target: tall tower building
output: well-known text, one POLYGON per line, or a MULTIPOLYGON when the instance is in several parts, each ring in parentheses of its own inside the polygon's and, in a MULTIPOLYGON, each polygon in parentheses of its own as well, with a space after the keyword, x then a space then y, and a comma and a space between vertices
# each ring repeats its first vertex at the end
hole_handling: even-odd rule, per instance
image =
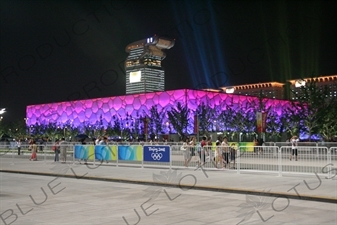
POLYGON ((165 59, 166 55, 162 50, 172 48, 175 44, 174 40, 167 39, 155 36, 146 39, 135 42, 130 44, 126 47, 126 51, 129 55, 126 60, 125 64, 126 76, 126 94, 141 93, 160 91, 165 91, 165 74, 164 70, 161 65, 161 61, 165 59))

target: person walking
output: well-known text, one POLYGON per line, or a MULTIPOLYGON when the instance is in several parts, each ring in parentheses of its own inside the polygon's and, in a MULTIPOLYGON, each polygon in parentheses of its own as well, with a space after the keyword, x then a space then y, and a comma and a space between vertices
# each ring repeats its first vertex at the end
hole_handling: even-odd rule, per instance
POLYGON ((32 141, 31 148, 32 153, 30 159, 28 160, 33 161, 37 161, 37 150, 38 148, 35 141, 36 140, 32 141))
POLYGON ((227 137, 224 137, 224 138, 221 145, 222 145, 222 151, 223 159, 225 164, 224 165, 225 169, 228 166, 229 169, 229 158, 230 150, 228 142, 227 137))
POLYGON ((218 164, 220 164, 222 170, 223 169, 224 169, 223 163, 222 150, 220 141, 218 141, 220 140, 216 141, 215 159, 215 165, 218 170, 218 164))
POLYGON ((18 154, 19 155, 20 155, 21 149, 21 140, 19 139, 16 144, 17 144, 18 154))
POLYGON ((297 148, 299 140, 297 136, 295 134, 290 140, 290 141, 292 145, 292 154, 290 156, 290 161, 291 161, 293 156, 295 155, 295 159, 297 162, 298 158, 298 150, 297 148))
POLYGON ((60 154, 62 161, 62 163, 66 163, 67 157, 67 146, 66 146, 67 144, 65 140, 65 138, 62 138, 60 142, 59 143, 60 154))
POLYGON ((193 136, 190 140, 188 144, 190 150, 190 154, 193 159, 193 156, 196 162, 197 167, 198 167, 200 162, 199 157, 200 156, 196 154, 197 149, 198 151, 196 144, 196 138, 193 136))
POLYGON ((202 140, 200 144, 201 144, 201 148, 199 152, 199 156, 201 163, 201 165, 204 165, 205 163, 205 154, 207 150, 206 151, 207 141, 206 142, 207 138, 205 136, 201 138, 203 139, 202 140))
POLYGON ((184 143, 183 141, 183 144, 180 149, 182 152, 183 150, 184 162, 184 166, 187 167, 188 167, 188 165, 191 159, 191 153, 190 148, 188 144, 189 143, 189 139, 187 137, 184 143))
POLYGON ((253 153, 255 154, 258 153, 259 147, 258 149, 259 144, 258 140, 255 136, 253 141, 254 143, 254 148, 253 151, 254 149, 253 153))
POLYGON ((232 143, 230 146, 230 157, 231 161, 230 161, 228 169, 229 168, 230 170, 230 165, 233 161, 233 169, 235 169, 236 152, 237 151, 236 148, 235 143, 232 143))
MULTIPOLYGON (((100 140, 98 144, 99 145, 103 145, 108 146, 108 138, 106 137, 102 137, 104 138, 100 140)), ((102 155, 101 164, 103 162, 105 157, 107 154, 103 154, 103 151, 107 151, 106 150, 104 147, 102 150, 102 155)), ((106 163, 108 163, 108 160, 106 160, 106 163)))
POLYGON ((59 155, 60 151, 59 140, 57 139, 54 144, 52 150, 53 150, 55 155, 54 158, 54 162, 58 162, 59 160, 59 155))

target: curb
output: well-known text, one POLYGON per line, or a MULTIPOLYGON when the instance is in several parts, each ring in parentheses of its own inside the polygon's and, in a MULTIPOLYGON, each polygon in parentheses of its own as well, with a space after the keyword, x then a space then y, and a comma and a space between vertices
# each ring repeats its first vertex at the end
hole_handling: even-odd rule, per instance
POLYGON ((264 192, 247 189, 233 188, 228 188, 213 186, 191 185, 187 185, 167 183, 156 182, 152 181, 136 180, 125 179, 115 178, 108 178, 88 176, 83 175, 82 177, 78 177, 75 175, 60 174, 52 173, 34 172, 20 171, 4 170, 0 170, 0 172, 5 173, 11 173, 33 175, 48 176, 68 178, 76 179, 80 179, 112 182, 121 183, 138 184, 143 185, 160 186, 165 187, 178 188, 186 190, 194 189, 195 190, 210 191, 230 193, 241 194, 253 195, 271 197, 292 199, 301 200, 321 202, 330 203, 337 203, 337 198, 328 197, 324 196, 302 195, 300 196, 295 194, 279 192, 264 192))

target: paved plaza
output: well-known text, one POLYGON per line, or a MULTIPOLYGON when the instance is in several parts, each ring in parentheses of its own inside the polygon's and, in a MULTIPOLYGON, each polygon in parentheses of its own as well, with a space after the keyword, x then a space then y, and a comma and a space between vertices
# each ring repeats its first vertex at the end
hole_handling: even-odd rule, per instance
POLYGON ((0 158, 0 209, 1 217, 0 224, 38 224, 122 224, 194 224, 328 224, 337 224, 337 178, 327 179, 324 175, 308 174, 285 174, 281 177, 271 173, 243 173, 239 174, 234 170, 208 170, 198 169, 194 167, 171 170, 162 168, 118 167, 109 163, 87 165, 75 163, 62 164, 49 161, 33 161, 17 158, 14 162, 5 158, 0 158))

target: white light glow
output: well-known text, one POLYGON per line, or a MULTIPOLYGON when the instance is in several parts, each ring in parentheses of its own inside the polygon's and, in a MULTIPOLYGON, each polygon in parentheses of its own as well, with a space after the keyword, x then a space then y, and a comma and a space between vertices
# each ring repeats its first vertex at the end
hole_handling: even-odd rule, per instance
POLYGON ((232 92, 233 94, 235 89, 233 87, 230 87, 226 88, 226 93, 230 93, 231 94, 232 92))
POLYGON ((295 87, 300 87, 305 86, 306 83, 305 80, 296 80, 295 85, 295 87))
POLYGON ((130 83, 140 82, 141 80, 141 71, 137 71, 133 72, 130 72, 130 83))

